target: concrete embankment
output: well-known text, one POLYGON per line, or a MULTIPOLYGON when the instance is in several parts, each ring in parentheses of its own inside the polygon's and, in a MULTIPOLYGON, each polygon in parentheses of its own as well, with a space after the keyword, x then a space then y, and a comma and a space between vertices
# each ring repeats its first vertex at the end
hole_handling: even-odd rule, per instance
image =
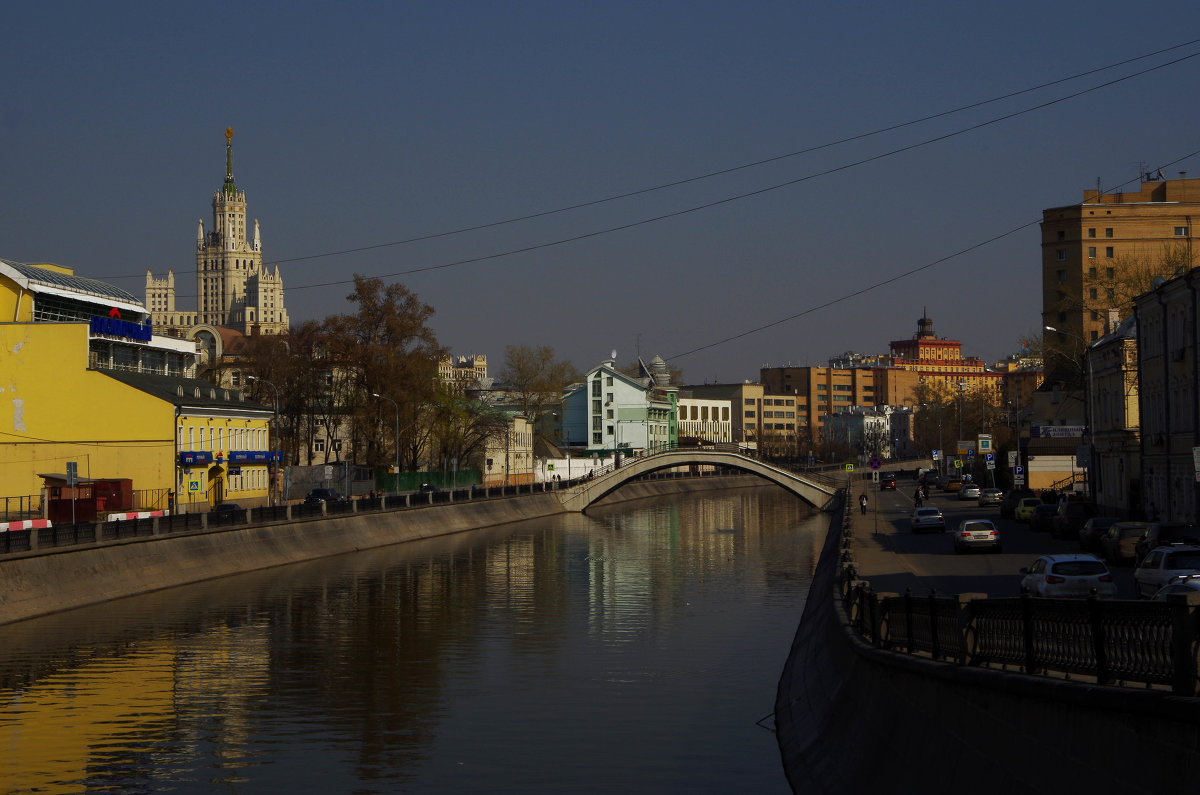
MULTIPOLYGON (((555 515, 564 512, 558 498, 552 492, 499 499, 479 500, 404 510, 350 514, 342 516, 131 539, 81 547, 69 547, 0 559, 0 625, 118 598, 241 573, 416 540, 555 515)), ((689 492, 763 485, 762 479, 744 476, 645 481, 627 484, 600 504, 689 492)))
POLYGON ((1192 786, 1200 773, 1200 699, 1179 698, 1165 692, 1090 685, 1017 673, 955 665, 878 649, 866 643, 852 629, 838 593, 838 572, 841 550, 840 515, 835 515, 777 693, 776 722, 783 764, 793 791, 805 793, 924 793, 936 795, 1087 792, 1160 793, 1192 786))

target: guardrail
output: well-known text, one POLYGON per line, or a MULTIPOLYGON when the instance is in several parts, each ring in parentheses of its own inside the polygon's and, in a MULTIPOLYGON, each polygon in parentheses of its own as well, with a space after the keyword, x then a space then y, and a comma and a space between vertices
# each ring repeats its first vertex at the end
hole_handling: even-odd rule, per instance
POLYGON ((1198 689, 1198 653, 1200 649, 1200 593, 1174 594, 1161 601, 1038 598, 1026 594, 1011 598, 988 598, 983 594, 941 595, 932 590, 927 596, 875 592, 867 580, 860 579, 853 561, 852 505, 845 499, 841 536, 840 576, 841 596, 854 631, 878 648, 905 654, 918 654, 959 665, 1012 667, 1029 674, 1053 673, 1094 678, 1097 684, 1169 687, 1177 695, 1195 697, 1198 689))
MULTIPOLYGON (((453 489, 354 498, 341 502, 328 502, 316 505, 297 503, 280 506, 267 506, 228 511, 174 514, 114 521, 103 521, 58 525, 0 532, 0 555, 36 553, 67 548, 82 548, 104 543, 152 538, 187 532, 205 532, 363 512, 396 512, 459 502, 498 499, 551 492, 569 488, 584 483, 586 476, 569 480, 490 486, 475 485, 453 489)), ((638 478, 642 480, 707 477, 725 472, 695 473, 685 471, 649 473, 638 478)))

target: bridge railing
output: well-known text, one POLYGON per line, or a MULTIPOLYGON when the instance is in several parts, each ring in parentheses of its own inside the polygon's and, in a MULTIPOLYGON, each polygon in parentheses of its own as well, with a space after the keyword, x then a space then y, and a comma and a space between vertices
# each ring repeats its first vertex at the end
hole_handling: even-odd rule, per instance
POLYGON ((1084 599, 1046 599, 1024 594, 1018 597, 993 599, 981 594, 940 595, 933 591, 924 596, 875 592, 868 581, 859 579, 853 560, 854 535, 847 503, 842 526, 840 565, 841 594, 852 628, 877 648, 966 665, 1012 667, 1029 674, 1056 674, 1094 678, 1097 684, 1169 687, 1177 695, 1195 697, 1198 691, 1198 654, 1200 650, 1200 593, 1175 594, 1162 601, 1101 600, 1094 596, 1084 599))

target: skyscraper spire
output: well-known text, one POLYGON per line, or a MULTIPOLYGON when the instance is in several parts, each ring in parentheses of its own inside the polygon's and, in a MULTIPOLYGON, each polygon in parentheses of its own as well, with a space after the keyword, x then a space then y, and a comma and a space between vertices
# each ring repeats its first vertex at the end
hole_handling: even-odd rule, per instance
POLYGON ((228 126, 225 132, 225 136, 227 140, 227 171, 223 189, 226 195, 231 196, 236 195, 237 191, 233 176, 232 167, 232 139, 234 132, 232 127, 228 126))

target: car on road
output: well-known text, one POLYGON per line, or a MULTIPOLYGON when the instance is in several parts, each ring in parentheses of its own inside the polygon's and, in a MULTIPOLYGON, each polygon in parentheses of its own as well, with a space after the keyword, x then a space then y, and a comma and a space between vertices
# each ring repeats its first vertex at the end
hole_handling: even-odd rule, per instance
POLYGON ((335 490, 326 488, 316 488, 309 492, 304 501, 304 505, 314 507, 329 503, 346 503, 347 499, 344 495, 335 490))
POLYGON ((998 552, 1002 552, 1002 545, 999 531, 992 521, 984 519, 969 519, 961 521, 954 535, 954 551, 960 553, 972 549, 989 549, 998 552))
POLYGON ((1135 596, 1148 599, 1173 580, 1183 575, 1200 575, 1200 545, 1181 545, 1160 546, 1151 550, 1139 564, 1134 573, 1134 584, 1135 596))
POLYGON ((961 501, 970 500, 976 500, 980 497, 981 490, 978 485, 970 482, 964 482, 959 490, 957 499, 961 501))
POLYGON ((1140 561, 1154 548, 1161 545, 1179 543, 1200 544, 1200 528, 1191 523, 1179 522, 1155 522, 1147 524, 1145 535, 1136 543, 1135 560, 1140 561))
POLYGON ((1153 600, 1165 600, 1168 595, 1177 593, 1184 594, 1195 592, 1200 592, 1200 575, 1184 575, 1175 578, 1165 585, 1157 592, 1152 597, 1153 600))
POLYGON ((1003 490, 996 488, 987 488, 979 490, 978 503, 979 506, 994 505, 1000 505, 1003 497, 1003 490))
POLYGON ((1092 517, 1082 526, 1078 534, 1080 550, 1100 554, 1100 538, 1107 533, 1108 529, 1120 519, 1113 517, 1092 517))
POLYGON ((910 529, 912 533, 935 532, 945 532, 946 527, 945 520, 940 508, 934 507, 922 507, 914 510, 910 518, 910 529))
POLYGON ((1030 530, 1037 532, 1048 532, 1052 531, 1054 518, 1057 512, 1057 505, 1042 503, 1035 507, 1029 519, 1030 530))
POLYGON ((1020 572, 1023 576, 1021 582, 1022 591, 1038 597, 1057 598, 1085 598, 1095 593, 1098 598, 1111 599, 1116 597, 1116 585, 1106 563, 1093 555, 1084 553, 1043 555, 1037 558, 1031 566, 1021 568, 1020 572))
POLYGON ((1037 507, 1043 504, 1040 498, 1032 496, 1023 498, 1018 502, 1014 510, 1013 517, 1016 521, 1028 523, 1037 507))
POLYGON ((1035 498, 1037 495, 1030 490, 1022 488, 1014 488, 1006 493, 1003 499, 1000 503, 1000 512, 1001 518, 1013 518, 1016 509, 1022 499, 1029 498, 1035 498))
POLYGON ((964 481, 960 478, 948 478, 942 488, 945 492, 958 492, 963 486, 964 481))
POLYGON ((211 509, 209 513, 213 513, 225 516, 229 516, 246 511, 243 507, 236 503, 228 502, 218 504, 211 509))
POLYGON ((1058 506, 1051 531, 1052 536, 1056 538, 1075 538, 1088 519, 1096 513, 1093 506, 1080 500, 1068 500, 1058 506))
POLYGON ((1110 526, 1106 534, 1099 539, 1100 554, 1105 560, 1115 563, 1133 563, 1136 559, 1136 545, 1143 537, 1147 528, 1147 524, 1143 522, 1116 522, 1110 526))
POLYGON ((895 472, 885 472, 880 475, 879 486, 880 490, 896 490, 897 486, 897 476, 895 472))

